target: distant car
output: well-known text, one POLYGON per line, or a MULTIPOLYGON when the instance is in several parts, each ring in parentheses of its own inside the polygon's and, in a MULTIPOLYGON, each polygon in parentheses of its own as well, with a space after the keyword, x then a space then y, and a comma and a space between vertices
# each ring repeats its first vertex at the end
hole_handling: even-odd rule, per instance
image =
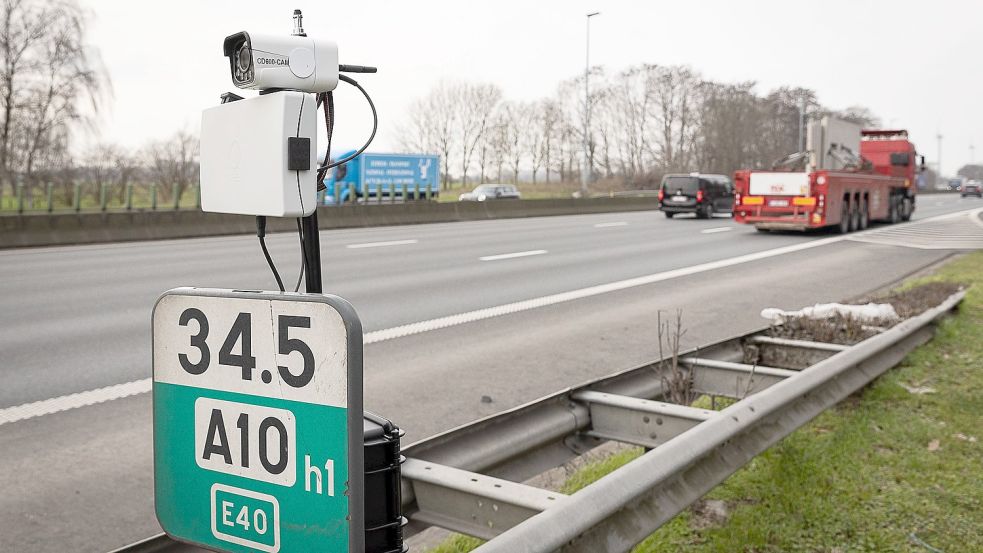
POLYGON ((983 198, 983 187, 981 187, 981 183, 977 181, 971 181, 963 185, 961 192, 961 197, 966 197, 972 195, 978 198, 983 198))
POLYGON ((671 218, 678 213, 695 213, 698 218, 709 218, 718 213, 725 213, 732 214, 734 206, 734 193, 732 181, 725 175, 691 173, 689 174, 669 174, 664 177, 659 192, 659 200, 661 209, 667 218, 671 218))
POLYGON ((459 195, 459 201, 481 201, 501 199, 520 199, 521 195, 519 191, 514 185, 500 184, 485 184, 477 187, 471 192, 464 193, 459 195))

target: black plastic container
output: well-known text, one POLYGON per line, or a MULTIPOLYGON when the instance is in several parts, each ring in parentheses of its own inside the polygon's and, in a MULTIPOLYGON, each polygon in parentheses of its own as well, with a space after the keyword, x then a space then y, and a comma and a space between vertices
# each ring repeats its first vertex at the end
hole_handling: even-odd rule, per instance
POLYGON ((404 433, 390 421, 382 417, 366 411, 364 415, 364 441, 365 549, 366 553, 402 553, 406 551, 403 545, 402 528, 406 521, 401 515, 400 474, 400 465, 404 459, 400 454, 400 438, 404 433))

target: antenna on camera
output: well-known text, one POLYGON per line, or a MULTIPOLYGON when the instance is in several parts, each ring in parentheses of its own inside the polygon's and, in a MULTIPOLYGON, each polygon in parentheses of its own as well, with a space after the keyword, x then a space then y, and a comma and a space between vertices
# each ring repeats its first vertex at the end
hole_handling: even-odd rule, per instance
POLYGON ((293 36, 307 36, 303 28, 303 17, 301 9, 295 9, 293 12, 294 29, 292 33, 293 36))

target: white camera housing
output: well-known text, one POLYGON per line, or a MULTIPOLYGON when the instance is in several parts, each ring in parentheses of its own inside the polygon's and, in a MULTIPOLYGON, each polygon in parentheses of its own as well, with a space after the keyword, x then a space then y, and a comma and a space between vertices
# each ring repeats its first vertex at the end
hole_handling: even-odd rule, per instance
POLYGON ((259 35, 241 32, 225 38, 223 46, 224 55, 229 57, 233 83, 239 88, 262 90, 277 89, 302 91, 312 93, 326 92, 335 89, 338 83, 339 68, 337 44, 331 41, 314 39, 304 36, 259 35))
POLYGON ((201 206, 203 211, 212 212, 283 217, 297 217, 309 215, 316 209, 317 138, 316 127, 316 97, 312 94, 293 91, 279 91, 219 105, 203 111, 200 144, 200 161, 201 206))

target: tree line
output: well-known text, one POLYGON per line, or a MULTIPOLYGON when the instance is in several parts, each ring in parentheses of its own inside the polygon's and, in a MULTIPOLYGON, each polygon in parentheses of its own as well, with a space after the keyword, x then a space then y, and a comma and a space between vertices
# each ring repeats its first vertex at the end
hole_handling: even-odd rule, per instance
POLYGON ((877 126, 879 122, 869 109, 857 105, 838 112, 819 104, 815 90, 784 86, 760 95, 755 82, 723 83, 704 78, 693 67, 640 64, 615 73, 601 66, 590 69, 590 97, 584 101, 584 75, 561 82, 552 96, 533 101, 509 100, 496 84, 440 81, 427 95, 412 102, 399 132, 401 147, 408 152, 431 153, 441 156, 444 188, 452 181, 464 183, 579 180, 584 163, 585 148, 591 179, 605 179, 632 188, 652 188, 665 173, 697 171, 730 174, 736 169, 769 167, 784 156, 798 151, 800 107, 808 118, 833 113, 866 126, 877 126), (590 123, 585 138, 584 123, 588 113, 590 123))
POLYGON ((0 160, 0 193, 6 188, 9 194, 20 186, 26 196, 33 198, 37 189, 51 185, 63 199, 69 197, 78 182, 90 182, 110 186, 120 200, 129 184, 144 182, 158 183, 163 202, 198 182, 198 138, 186 132, 178 132, 168 139, 152 142, 134 150, 116 144, 98 144, 80 152, 75 147, 80 137, 95 130, 97 119, 112 98, 112 82, 99 61, 98 51, 86 43, 88 15, 74 0, 1 0, 0 5, 0 160))

